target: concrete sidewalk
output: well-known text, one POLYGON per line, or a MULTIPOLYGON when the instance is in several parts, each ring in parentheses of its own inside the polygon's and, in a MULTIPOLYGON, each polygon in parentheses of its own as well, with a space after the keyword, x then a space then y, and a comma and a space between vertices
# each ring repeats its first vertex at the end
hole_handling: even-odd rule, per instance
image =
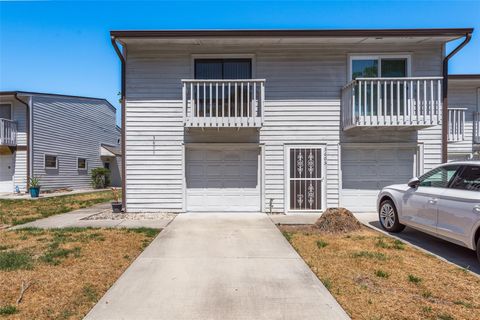
POLYGON ((348 316, 282 235, 266 214, 247 213, 201 214, 190 213, 178 216, 134 262, 90 312, 85 319, 249 319, 349 319, 348 316))
POLYGON ((100 213, 106 210, 111 210, 111 206, 110 202, 95 205, 91 207, 76 210, 66 213, 52 216, 13 227, 10 229, 33 228, 39 228, 50 229, 57 228, 80 227, 114 228, 135 228, 144 227, 161 229, 170 223, 174 216, 158 219, 130 220, 126 219, 122 220, 105 219, 99 220, 81 220, 92 215, 100 213))

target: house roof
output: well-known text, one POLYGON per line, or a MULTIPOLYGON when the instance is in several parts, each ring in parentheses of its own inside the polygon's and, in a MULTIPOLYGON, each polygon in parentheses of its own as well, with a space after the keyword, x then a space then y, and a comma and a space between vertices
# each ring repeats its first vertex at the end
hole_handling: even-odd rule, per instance
POLYGON ((117 38, 192 38, 215 37, 226 37, 230 38, 235 37, 301 37, 438 37, 457 38, 473 32, 473 28, 431 28, 429 29, 329 29, 298 29, 242 30, 146 30, 117 30, 109 32, 111 36, 117 38))
POLYGON ((32 95, 49 96, 65 98, 71 98, 82 99, 100 101, 107 103, 111 109, 112 108, 116 113, 116 108, 107 100, 103 98, 88 97, 84 96, 67 95, 63 94, 45 93, 38 92, 18 91, 0 91, 0 96, 24 95, 28 96, 32 95))
POLYGON ((480 80, 480 74, 456 74, 452 75, 450 75, 447 77, 451 80, 480 80))
POLYGON ((118 156, 122 155, 122 153, 121 148, 117 146, 113 146, 105 144, 101 144, 101 148, 105 149, 108 152, 102 155, 107 155, 105 154, 109 153, 113 156, 118 156))

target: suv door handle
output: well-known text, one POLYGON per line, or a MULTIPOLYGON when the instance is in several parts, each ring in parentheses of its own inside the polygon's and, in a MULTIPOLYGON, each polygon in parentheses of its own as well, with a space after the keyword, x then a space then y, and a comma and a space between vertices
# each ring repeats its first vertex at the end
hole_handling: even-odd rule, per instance
POLYGON ((480 205, 478 205, 474 206, 474 207, 473 211, 480 214, 480 205))
POLYGON ((434 198, 432 198, 428 200, 428 203, 431 204, 436 204, 438 201, 438 199, 434 198))

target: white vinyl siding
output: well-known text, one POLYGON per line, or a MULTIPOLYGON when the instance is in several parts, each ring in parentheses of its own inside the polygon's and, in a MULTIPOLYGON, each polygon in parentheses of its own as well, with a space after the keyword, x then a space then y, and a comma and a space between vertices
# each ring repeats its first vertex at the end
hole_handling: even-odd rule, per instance
POLYGON ((72 189, 91 188, 90 170, 94 168, 104 166, 100 157, 100 144, 116 145, 118 137, 118 131, 116 127, 115 110, 105 102, 100 100, 54 96, 33 95, 33 170, 32 175, 39 177, 43 189, 74 188, 72 189), (44 154, 52 154, 57 156, 58 169, 44 169, 44 154), (87 158, 88 170, 78 170, 77 157, 87 158))
POLYGON ((477 88, 480 88, 480 80, 455 80, 449 79, 449 95, 448 100, 449 108, 468 108, 465 112, 465 137, 463 141, 449 143, 448 150, 450 159, 455 159, 456 157, 465 159, 465 157, 473 152, 473 112, 479 112, 480 106, 477 106, 477 88))
MULTIPOLYGON (((340 88, 348 82, 348 54, 376 53, 408 53, 411 57, 412 76, 441 76, 442 57, 443 49, 441 45, 408 45, 400 43, 385 45, 371 44, 317 45, 293 44, 257 45, 253 44, 232 45, 219 45, 221 41, 211 45, 157 45, 138 42, 127 46, 126 88, 127 100, 126 148, 127 166, 127 210, 132 211, 154 210, 159 211, 184 211, 184 154, 182 143, 197 131, 184 132, 183 124, 181 79, 193 78, 192 56, 199 54, 249 54, 255 58, 255 78, 266 79, 265 90, 266 99, 264 125, 258 132, 258 142, 264 146, 264 179, 263 210, 269 211, 269 201, 273 200, 273 212, 285 212, 285 198, 284 145, 289 144, 324 144, 326 160, 326 197, 327 207, 339 206, 340 167, 339 146, 342 140, 352 140, 350 136, 345 136, 340 127, 340 88), (157 149, 163 153, 152 154, 153 135, 157 149), (158 166, 147 174, 145 170, 154 164, 158 166)), ((397 136, 393 133, 387 134, 387 142, 405 138, 399 142, 419 142, 425 145, 425 167, 429 168, 440 163, 440 127, 418 131, 413 131, 397 136)), ((368 142, 372 135, 381 142, 385 142, 375 129, 371 129, 372 134, 359 132, 353 139, 368 142)), ((225 139, 225 131, 220 130, 217 134, 221 137, 225 139)))

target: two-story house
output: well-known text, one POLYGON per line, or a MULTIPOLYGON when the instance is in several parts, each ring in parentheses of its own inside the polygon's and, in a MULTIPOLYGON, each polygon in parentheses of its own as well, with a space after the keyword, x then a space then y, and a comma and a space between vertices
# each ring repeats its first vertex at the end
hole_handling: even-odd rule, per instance
POLYGON ((113 183, 120 185, 120 171, 117 158, 119 152, 115 152, 120 142, 120 130, 116 126, 116 109, 104 99, 18 91, 0 93, 0 193, 26 192, 30 177, 38 177, 43 190, 51 190, 67 188, 76 189, 91 188, 90 170, 97 167, 107 167, 111 169, 113 183))
POLYGON ((448 152, 449 160, 463 160, 473 158, 480 159, 480 75, 476 74, 466 75, 449 75, 449 85, 448 89, 449 103, 449 125, 448 152))
POLYGON ((122 63, 123 137, 125 185, 124 204, 129 212, 152 211, 186 212, 203 211, 317 212, 330 207, 342 206, 356 211, 375 210, 377 194, 382 187, 395 183, 402 183, 441 163, 446 156, 442 141, 448 95, 444 89, 449 59, 468 42, 474 29, 389 29, 385 30, 243 30, 165 31, 111 31, 112 43, 122 63), (466 38, 451 54, 446 55, 446 42, 466 38))

